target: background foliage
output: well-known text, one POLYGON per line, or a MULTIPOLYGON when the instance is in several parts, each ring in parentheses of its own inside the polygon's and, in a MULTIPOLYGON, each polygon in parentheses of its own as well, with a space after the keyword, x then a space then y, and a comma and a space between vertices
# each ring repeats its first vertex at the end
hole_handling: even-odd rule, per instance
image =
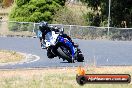
POLYGON ((16 4, 14 8, 10 14, 10 20, 20 21, 33 22, 39 22, 44 20, 49 22, 50 23, 52 22, 53 16, 59 8, 60 8, 65 4, 65 0, 15 0, 15 4, 16 4))
MULTIPOLYGON (((11 21, 26 22, 37 22, 46 21, 50 23, 52 22, 54 14, 56 14, 57 10, 58 10, 64 6, 65 4, 65 0, 15 0, 14 7, 11 12, 9 16, 9 18, 11 21)), ((33 29, 33 24, 22 24, 10 23, 9 25, 9 29, 12 31, 29 31, 33 29)))
MULTIPOLYGON (((132 0, 111 0, 111 26, 114 27, 132 27, 132 0)), ((91 22, 91 25, 98 26, 102 25, 101 24, 101 22, 104 23, 102 22, 107 21, 108 14, 109 0, 81 0, 82 2, 87 3, 87 5, 89 8, 90 6, 93 11, 94 12, 89 13, 88 16, 91 22), (101 14, 98 16, 100 16, 100 20, 97 21, 100 23, 100 25, 96 25, 97 20, 96 22, 95 20, 97 15, 97 13, 101 14), (89 14, 91 14, 90 18, 89 15, 89 14)))
POLYGON ((53 18, 53 22, 51 23, 61 24, 70 25, 68 24, 73 25, 84 25, 82 26, 87 25, 87 22, 85 21, 84 14, 86 14, 88 11, 87 7, 84 5, 80 4, 76 5, 78 4, 72 4, 68 3, 70 4, 66 3, 64 8, 59 9, 56 13, 53 18))
MULTIPOLYGON (((83 25, 100 26, 107 26, 108 14, 108 12, 109 0, 4 0, 0 0, 0 6, 5 7, 3 8, 10 6, 14 1, 14 7, 11 12, 10 15, 10 20, 17 21, 26 21, 35 22, 39 22, 43 20, 48 21, 49 23, 53 22, 57 23, 72 24, 83 25), (67 8, 66 5, 66 1, 68 2, 75 1, 80 1, 84 3, 83 7, 84 6, 87 5, 88 9, 87 7, 88 10, 91 9, 87 14, 83 14, 82 10, 80 13, 77 10, 73 11, 77 7, 69 7, 73 9, 71 9, 67 8), (79 14, 81 13, 84 15, 80 17, 77 15, 79 14), (61 8, 64 7, 66 7, 65 8, 61 8), (82 20, 80 19, 81 17, 82 19, 82 20)), ((132 27, 132 0, 111 0, 111 19, 110 26, 113 27, 132 27)))

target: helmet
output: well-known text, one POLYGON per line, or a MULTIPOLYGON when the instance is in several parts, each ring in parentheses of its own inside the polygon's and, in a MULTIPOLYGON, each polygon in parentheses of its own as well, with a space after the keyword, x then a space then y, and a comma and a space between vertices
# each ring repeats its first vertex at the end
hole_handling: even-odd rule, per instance
POLYGON ((42 30, 48 27, 48 23, 44 21, 42 22, 40 22, 39 27, 40 30, 42 30))

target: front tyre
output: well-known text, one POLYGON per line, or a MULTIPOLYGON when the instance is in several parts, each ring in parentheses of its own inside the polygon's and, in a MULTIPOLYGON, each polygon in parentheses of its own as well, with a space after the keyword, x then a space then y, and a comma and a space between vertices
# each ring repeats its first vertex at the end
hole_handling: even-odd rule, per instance
POLYGON ((66 47, 63 46, 63 49, 62 47, 58 47, 57 51, 58 51, 59 56, 64 60, 66 60, 70 63, 74 63, 74 58, 73 60, 70 53, 70 49, 69 51, 66 47))

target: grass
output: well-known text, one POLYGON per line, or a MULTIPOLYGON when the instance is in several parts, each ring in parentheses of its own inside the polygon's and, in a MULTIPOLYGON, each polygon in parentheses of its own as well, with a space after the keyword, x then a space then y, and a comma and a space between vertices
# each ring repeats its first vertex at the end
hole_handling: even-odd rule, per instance
POLYGON ((84 25, 82 26, 87 25, 86 19, 84 18, 84 14, 85 16, 89 11, 90 13, 90 9, 88 8, 86 7, 88 6, 81 4, 83 3, 78 3, 80 4, 66 4, 66 6, 73 14, 73 18, 75 22, 76 20, 76 25, 84 25))
POLYGON ((21 61, 24 57, 23 55, 14 51, 0 50, 0 63, 4 63, 13 62, 21 61))
MULTIPOLYGON (((132 88, 132 84, 87 84, 83 86, 78 85, 76 81, 76 78, 77 68, 69 68, 53 69, 44 68, 46 69, 40 69, 34 70, 36 69, 20 70, 6 70, 0 71, 0 88, 81 88, 79 87, 84 88, 132 88)), ((131 72, 132 67, 87 67, 87 73, 120 73, 127 73, 131 75, 132 75, 132 70, 131 72)))
POLYGON ((54 17, 53 20, 53 22, 51 23, 62 24, 77 25, 87 25, 86 19, 84 17, 85 13, 86 15, 88 11, 89 13, 89 10, 86 5, 84 5, 81 3, 76 4, 68 3, 68 1, 65 5, 65 8, 61 9, 58 11, 57 12, 54 17))
POLYGON ((91 9, 89 8, 87 8, 87 6, 81 3, 77 3, 79 4, 66 4, 66 6, 69 10, 73 11, 76 15, 81 16, 84 14, 87 14, 87 12, 91 12, 91 9))

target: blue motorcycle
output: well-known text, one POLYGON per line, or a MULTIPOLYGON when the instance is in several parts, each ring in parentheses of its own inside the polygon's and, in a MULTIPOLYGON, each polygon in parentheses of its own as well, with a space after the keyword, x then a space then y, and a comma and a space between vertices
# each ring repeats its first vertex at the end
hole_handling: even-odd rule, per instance
POLYGON ((84 57, 80 49, 79 50, 79 46, 77 44, 73 44, 71 40, 70 42, 70 38, 69 40, 67 36, 66 38, 66 34, 61 33, 63 32, 59 33, 61 32, 57 33, 59 32, 56 33, 55 31, 50 31, 52 32, 48 32, 45 36, 45 40, 44 40, 47 51, 47 55, 49 59, 50 57, 50 59, 56 57, 63 58, 61 59, 66 60, 70 63, 74 63, 76 59, 78 62, 83 62, 84 58, 84 57))

